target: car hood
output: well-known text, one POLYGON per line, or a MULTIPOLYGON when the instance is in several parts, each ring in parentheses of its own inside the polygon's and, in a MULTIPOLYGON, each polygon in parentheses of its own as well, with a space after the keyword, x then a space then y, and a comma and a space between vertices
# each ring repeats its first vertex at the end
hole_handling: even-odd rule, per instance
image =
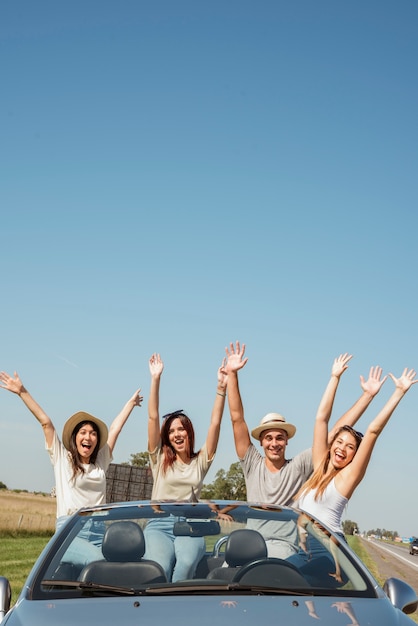
POLYGON ((180 595, 176 596, 142 597, 101 597, 47 601, 29 601, 23 598, 6 617, 0 626, 75 626, 90 626, 95 623, 105 626, 152 626, 165 623, 176 624, 176 620, 183 625, 189 618, 193 623, 197 621, 200 626, 210 626, 227 623, 231 626, 252 626, 261 620, 265 623, 293 626, 313 626, 318 620, 324 626, 346 625, 356 623, 360 626, 410 626, 414 623, 404 614, 393 607, 386 598, 359 599, 355 598, 296 596, 250 596, 234 595, 190 596, 180 595))

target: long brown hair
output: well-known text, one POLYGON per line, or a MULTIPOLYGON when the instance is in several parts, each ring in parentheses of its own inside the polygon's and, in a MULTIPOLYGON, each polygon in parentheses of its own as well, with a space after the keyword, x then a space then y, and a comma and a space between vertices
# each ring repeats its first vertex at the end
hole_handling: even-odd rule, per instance
POLYGON ((169 433, 171 425, 174 419, 179 419, 188 436, 188 444, 187 453, 190 459, 196 457, 199 453, 194 451, 195 439, 194 429, 190 419, 183 411, 176 411, 164 416, 160 434, 161 440, 161 444, 163 455, 162 470, 164 475, 168 469, 172 467, 176 459, 176 454, 169 440, 169 433))
POLYGON ((78 472, 85 473, 85 469, 82 462, 80 455, 77 449, 76 440, 76 435, 83 426, 90 425, 97 434, 97 444, 90 457, 90 464, 95 464, 100 447, 100 430, 94 422, 88 420, 84 420, 76 425, 71 435, 69 446, 69 451, 73 472, 72 479, 74 480, 78 472))
POLYGON ((341 433, 341 432, 346 431, 353 435, 356 443, 356 453, 363 437, 363 436, 360 432, 356 431, 350 426, 344 425, 338 429, 328 446, 328 449, 318 467, 304 484, 296 495, 294 499, 297 500, 311 490, 315 490, 314 500, 317 501, 323 494, 327 487, 336 475, 342 468, 332 468, 328 475, 327 473, 330 461, 330 450, 335 441, 341 433))

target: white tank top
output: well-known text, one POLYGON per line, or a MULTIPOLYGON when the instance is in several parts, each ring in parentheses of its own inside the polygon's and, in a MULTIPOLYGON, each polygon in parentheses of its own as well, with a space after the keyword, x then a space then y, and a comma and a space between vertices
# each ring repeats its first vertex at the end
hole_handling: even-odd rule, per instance
POLYGON ((335 485, 335 478, 329 484, 322 495, 316 501, 314 498, 316 490, 311 490, 300 498, 298 502, 298 507, 308 513, 314 516, 325 525, 329 527, 333 532, 343 533, 342 524, 342 516, 348 503, 348 499, 340 494, 335 485))

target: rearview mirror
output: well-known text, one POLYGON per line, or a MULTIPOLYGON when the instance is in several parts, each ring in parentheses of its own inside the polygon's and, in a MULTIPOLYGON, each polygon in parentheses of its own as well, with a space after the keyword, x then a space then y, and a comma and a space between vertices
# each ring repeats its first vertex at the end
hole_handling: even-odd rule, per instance
POLYGON ((177 522, 174 525, 173 532, 175 536, 183 536, 200 537, 208 535, 216 535, 220 534, 220 526, 217 520, 186 519, 188 520, 177 522))

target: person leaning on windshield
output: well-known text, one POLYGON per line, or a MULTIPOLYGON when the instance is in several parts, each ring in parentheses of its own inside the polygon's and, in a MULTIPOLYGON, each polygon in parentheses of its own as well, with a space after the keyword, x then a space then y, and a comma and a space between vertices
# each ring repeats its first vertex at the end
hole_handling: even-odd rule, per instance
POLYGON ((64 426, 61 441, 51 420, 26 389, 16 372, 13 377, 5 372, 0 372, 0 386, 19 396, 27 407, 40 423, 43 429, 46 447, 54 469, 57 511, 56 530, 60 528, 67 518, 80 508, 94 506, 106 502, 106 472, 112 459, 113 449, 124 425, 135 406, 141 406, 143 397, 139 395, 141 390, 137 389, 112 423, 109 430, 103 421, 83 411, 77 412, 68 419, 64 426))
MULTIPOLYGON (((226 396, 227 376, 224 371, 225 359, 218 370, 217 379, 217 388, 206 441, 198 452, 194 452, 195 438, 192 422, 182 409, 163 416, 163 421, 160 428, 159 411, 159 387, 164 365, 159 354, 154 353, 148 361, 151 375, 151 385, 148 408, 149 412, 148 425, 148 449, 153 479, 152 500, 180 500, 193 501, 199 497, 203 485, 203 481, 214 459, 218 443, 226 396)), ((205 537, 174 536, 174 523, 180 521, 178 517, 171 516, 150 520, 144 531, 146 546, 144 558, 154 560, 161 564, 165 571, 168 581, 178 581, 192 578, 199 562, 205 552, 205 537)))
MULTIPOLYGON (((288 442, 296 433, 296 427, 286 421, 284 417, 278 413, 269 413, 261 419, 260 424, 250 432, 252 437, 257 440, 264 453, 264 457, 251 441, 248 427, 244 417, 244 410, 238 383, 238 371, 246 365, 248 359, 244 357, 245 345, 237 342, 226 348, 227 359, 226 370, 228 377, 228 400, 236 450, 244 474, 248 501, 279 505, 293 505, 295 495, 313 471, 312 456, 312 449, 308 449, 298 454, 291 459, 286 459, 285 455, 288 442)), ((360 377, 363 393, 353 406, 339 419, 330 433, 331 438, 338 427, 344 424, 354 425, 379 391, 384 381, 380 379, 381 375, 381 368, 371 368, 368 380, 360 377)), ((258 529, 266 539, 269 557, 288 558, 298 552, 297 528, 289 529, 286 541, 276 539, 277 530, 261 524, 258 529)), ((351 356, 346 353, 336 359, 331 376, 337 386, 342 374, 347 368, 351 356)))

